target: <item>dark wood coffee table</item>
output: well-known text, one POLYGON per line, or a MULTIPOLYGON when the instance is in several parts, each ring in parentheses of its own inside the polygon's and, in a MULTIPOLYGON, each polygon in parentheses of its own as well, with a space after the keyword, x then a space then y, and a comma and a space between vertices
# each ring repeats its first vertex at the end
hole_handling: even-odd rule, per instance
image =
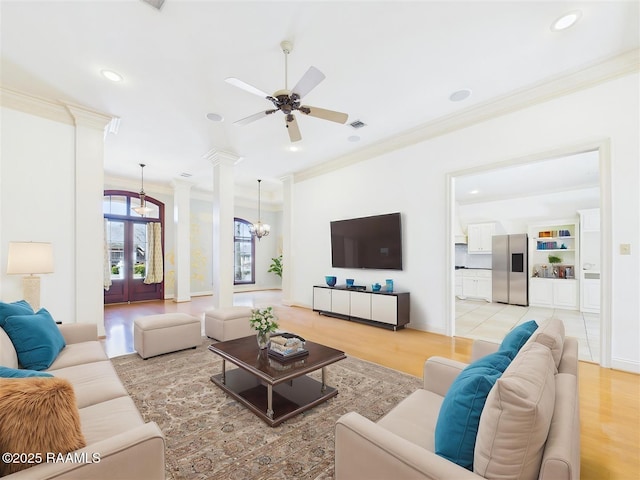
POLYGON ((305 347, 310 354, 300 358, 283 361, 276 360, 268 355, 267 349, 259 350, 255 335, 213 344, 208 347, 212 352, 222 357, 222 373, 211 376, 211 381, 217 385, 228 394, 241 403, 272 427, 337 395, 337 389, 326 385, 326 366, 346 358, 344 352, 319 344, 307 341, 305 347), (323 373, 320 382, 306 375, 320 369, 323 373), (240 368, 226 370, 226 360, 240 368))

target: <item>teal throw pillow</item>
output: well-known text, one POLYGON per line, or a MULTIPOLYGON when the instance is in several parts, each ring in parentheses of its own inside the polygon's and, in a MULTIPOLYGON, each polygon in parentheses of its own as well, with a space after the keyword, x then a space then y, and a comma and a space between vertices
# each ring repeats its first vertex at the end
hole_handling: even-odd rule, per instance
POLYGON ((435 429, 435 453, 469 470, 473 470, 474 451, 480 418, 488 393, 510 363, 512 357, 506 352, 495 352, 479 359, 466 367, 453 382, 446 395, 441 406, 435 429))
POLYGON ((46 309, 42 308, 37 313, 29 315, 16 315, 10 316, 0 321, 0 325, 10 338, 16 351, 19 363, 23 368, 35 370, 45 370, 51 365, 65 345, 64 339, 54 320, 46 309))
POLYGON ((512 353, 511 358, 513 358, 527 341, 538 327, 538 325, 534 320, 530 320, 515 327, 505 336, 498 350, 502 352, 507 351, 512 353))
POLYGON ((0 378, 17 378, 40 377, 52 377, 54 376, 46 372, 42 372, 38 371, 22 369, 15 369, 3 366, 0 366, 0 378))
POLYGON ((29 303, 24 300, 20 300, 15 302, 9 303, 0 302, 0 326, 2 326, 3 322, 7 317, 15 315, 25 315, 34 314, 33 310, 29 303))

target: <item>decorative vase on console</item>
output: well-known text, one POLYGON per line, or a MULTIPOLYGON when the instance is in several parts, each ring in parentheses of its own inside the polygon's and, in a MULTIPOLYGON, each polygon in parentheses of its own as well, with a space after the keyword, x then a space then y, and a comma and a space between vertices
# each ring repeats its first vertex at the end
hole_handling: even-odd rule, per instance
POLYGON ((252 314, 249 320, 251 326, 257 333, 257 341, 259 349, 264 349, 268 347, 271 333, 275 331, 278 327, 277 318, 273 313, 272 307, 268 307, 264 309, 253 309, 252 314))
POLYGON ((335 276, 325 276, 325 280, 328 286, 332 287, 336 285, 337 279, 337 277, 335 276))
POLYGON ((393 281, 392 279, 388 279, 384 282, 386 282, 386 291, 389 292, 393 292, 393 281))

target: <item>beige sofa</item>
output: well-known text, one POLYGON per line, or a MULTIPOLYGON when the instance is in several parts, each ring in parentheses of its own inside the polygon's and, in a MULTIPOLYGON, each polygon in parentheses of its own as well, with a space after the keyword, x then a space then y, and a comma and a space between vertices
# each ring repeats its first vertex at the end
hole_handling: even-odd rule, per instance
MULTIPOLYGON (((97 327, 92 324, 60 324, 59 328, 67 344, 47 372, 70 381, 74 389, 79 411, 82 432, 86 441, 86 447, 76 452, 79 458, 95 458, 94 454, 99 454, 99 462, 42 463, 4 477, 8 479, 110 479, 165 479, 165 440, 156 423, 145 423, 121 382, 97 338, 97 327), (86 452, 87 456, 79 455, 86 452)), ((0 365, 18 369, 17 355, 12 343, 6 333, 0 327, 0 365)))
MULTIPOLYGON (((366 479, 421 479, 538 478, 542 480, 577 480, 580 476, 580 433, 578 387, 578 341, 573 337, 564 337, 564 327, 559 320, 552 320, 535 331, 491 389, 481 412, 475 446, 473 472, 436 454, 434 434, 439 412, 447 391, 466 364, 441 357, 431 357, 424 364, 424 387, 410 395, 376 423, 354 412, 343 415, 336 424, 335 455, 335 480, 366 479), (526 390, 536 378, 548 390, 546 408, 543 400, 533 408, 536 399, 527 398, 526 390), (516 395, 515 410, 527 413, 520 421, 529 422, 527 427, 512 421, 506 404, 516 395), (529 436, 540 435, 537 456, 529 436), (524 462, 522 455, 530 456, 524 462)), ((497 350, 497 344, 477 340, 472 347, 472 362, 497 350)))

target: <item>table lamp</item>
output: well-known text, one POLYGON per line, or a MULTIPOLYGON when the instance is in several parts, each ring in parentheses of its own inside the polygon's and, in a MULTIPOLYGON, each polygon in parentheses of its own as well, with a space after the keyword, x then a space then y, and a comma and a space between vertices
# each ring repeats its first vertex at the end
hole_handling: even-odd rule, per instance
POLYGON ((37 274, 53 273, 53 263, 52 244, 43 242, 10 242, 8 251, 7 274, 23 274, 23 292, 24 298, 36 312, 40 307, 40 278, 37 274))

